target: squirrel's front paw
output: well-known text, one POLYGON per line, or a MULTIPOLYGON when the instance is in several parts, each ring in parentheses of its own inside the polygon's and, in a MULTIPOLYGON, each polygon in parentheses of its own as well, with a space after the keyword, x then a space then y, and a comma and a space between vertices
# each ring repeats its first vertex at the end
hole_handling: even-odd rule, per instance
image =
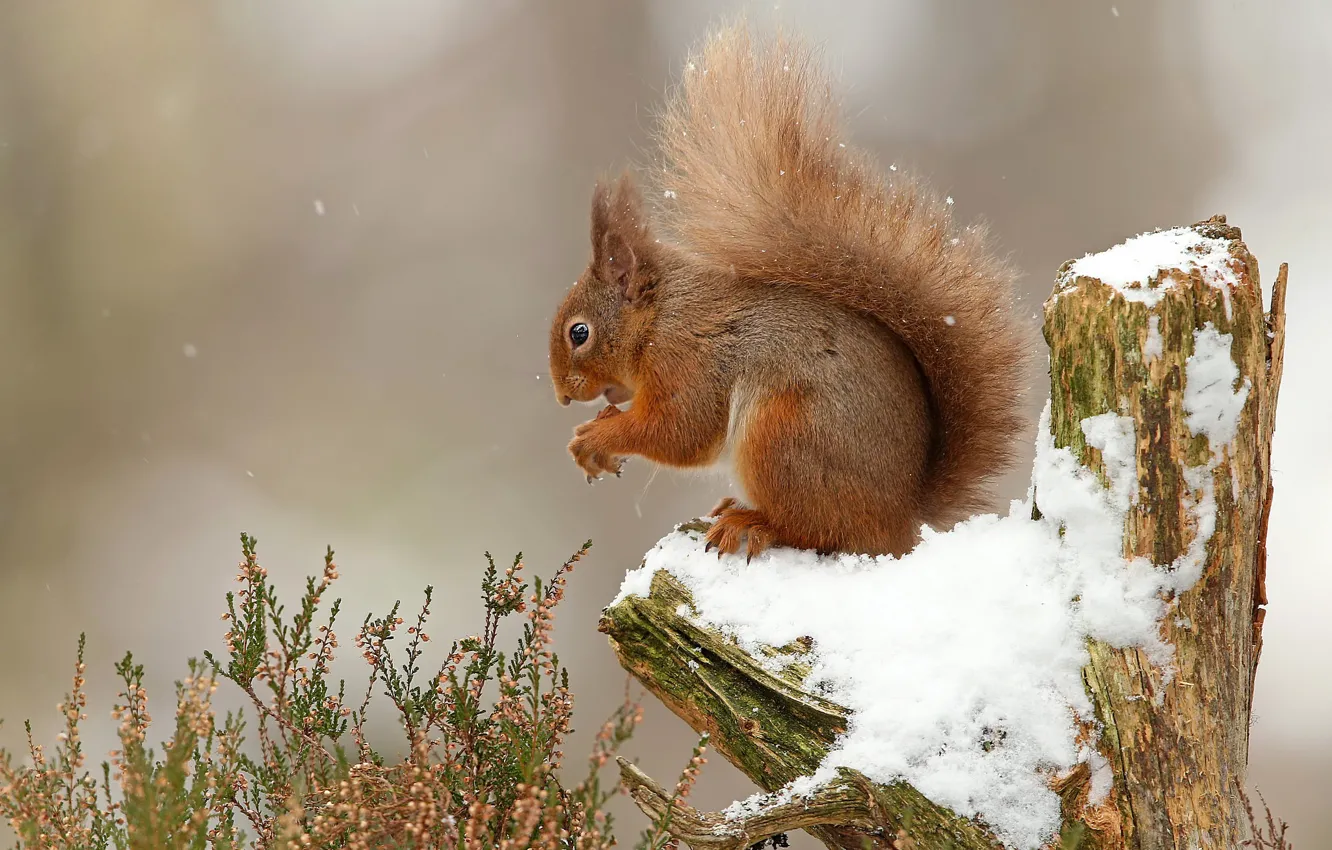
POLYGON ((578 467, 586 474, 589 483, 597 479, 605 472, 620 476, 623 465, 623 458, 615 456, 606 445, 604 423, 612 415, 605 412, 613 409, 619 412, 615 407, 608 407, 594 419, 575 427, 574 436, 568 447, 570 453, 578 467))

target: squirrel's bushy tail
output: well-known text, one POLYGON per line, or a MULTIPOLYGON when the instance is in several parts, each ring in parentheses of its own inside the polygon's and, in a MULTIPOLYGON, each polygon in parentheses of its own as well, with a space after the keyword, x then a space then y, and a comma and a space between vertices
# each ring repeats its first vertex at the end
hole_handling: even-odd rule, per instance
POLYGON ((916 357, 928 384, 937 427, 921 518, 938 524, 953 521, 984 505, 987 479, 1007 466, 1021 422, 1019 398, 1025 357, 1012 306, 1013 271, 986 248, 983 228, 953 229, 949 206, 918 183, 893 171, 885 178, 864 155, 841 143, 838 110, 827 79, 808 48, 781 37, 759 45, 741 24, 718 31, 688 60, 681 83, 669 98, 656 135, 662 157, 656 177, 662 225, 693 255, 752 280, 804 287, 878 318, 902 339, 916 357))

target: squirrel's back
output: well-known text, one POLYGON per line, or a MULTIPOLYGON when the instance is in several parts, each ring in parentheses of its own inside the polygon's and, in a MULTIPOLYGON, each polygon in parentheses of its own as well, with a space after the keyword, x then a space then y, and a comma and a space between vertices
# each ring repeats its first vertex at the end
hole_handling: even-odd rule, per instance
POLYGON ((808 48, 783 38, 757 45, 742 26, 716 32, 688 62, 681 84, 669 99, 656 136, 662 159, 657 173, 659 220, 681 248, 699 260, 753 282, 802 288, 876 318, 901 339, 918 362, 927 386, 934 427, 919 520, 949 523, 984 505, 987 480, 1007 467, 1022 420, 1019 398, 1025 355, 1012 306, 1013 271, 987 248, 982 227, 954 230, 948 205, 920 184, 896 172, 887 181, 862 154, 841 142, 838 112, 828 83, 808 48))

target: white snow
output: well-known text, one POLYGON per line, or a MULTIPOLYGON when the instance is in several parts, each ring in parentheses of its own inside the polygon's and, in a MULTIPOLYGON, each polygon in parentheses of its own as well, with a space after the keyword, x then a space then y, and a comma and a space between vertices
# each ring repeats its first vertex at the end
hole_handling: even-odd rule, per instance
POLYGON ((1192 586, 1201 575, 1206 556, 1206 546, 1215 530, 1215 485, 1212 473, 1219 459, 1214 455, 1206 465, 1188 467, 1183 470, 1183 476, 1188 487, 1183 499, 1194 519, 1194 533, 1187 550, 1170 565, 1172 579, 1165 587, 1179 592, 1192 586))
MULTIPOLYGON (((727 810, 734 817, 810 792, 844 765, 880 782, 906 780, 934 801, 962 815, 980 817, 1010 848, 1037 848, 1053 836, 1060 822, 1059 800, 1049 786, 1050 777, 1086 760, 1092 769, 1094 797, 1103 798, 1114 775, 1094 751, 1075 744, 1076 721, 1096 722, 1081 679, 1088 637, 1143 649, 1167 674, 1174 650, 1161 639, 1160 623, 1167 613, 1166 592, 1183 590, 1198 578, 1215 519, 1209 466, 1185 471, 1197 527, 1195 544, 1173 565, 1123 558, 1123 516, 1137 498, 1134 422, 1112 411, 1081 423, 1088 442, 1101 450, 1110 487, 1052 440, 1048 403, 1040 425, 1032 495, 1013 503, 1007 516, 976 516, 944 534, 924 529, 921 545, 900 560, 773 549, 752 560, 706 552, 700 532, 678 530, 660 541, 639 569, 628 574, 615 601, 648 593, 654 571, 666 570, 691 589, 695 607, 679 612, 724 632, 753 655, 760 645, 779 646, 808 635, 816 648, 803 659, 812 669, 803 685, 852 710, 849 727, 817 772, 775 795, 758 795, 727 810), (1032 520, 1033 497, 1043 518, 1032 520)), ((790 659, 765 661, 775 671, 790 659)))
POLYGON ((1093 806, 1098 805, 1106 799, 1113 787, 1113 771, 1107 759, 1099 752, 1092 750, 1088 752, 1091 771, 1091 779, 1088 799, 1088 803, 1093 806))
POLYGON ((1113 412, 1083 419, 1080 424, 1088 445, 1101 451, 1107 476, 1119 510, 1126 511, 1130 505, 1137 502, 1138 491, 1136 477, 1136 439, 1133 419, 1113 412))
POLYGON ((1160 331, 1160 317, 1156 315, 1151 315, 1148 320, 1149 322, 1147 335, 1143 345, 1142 352, 1144 362, 1149 363, 1156 358, 1160 357, 1164 352, 1164 343, 1160 331))
POLYGON ((628 572, 623 580, 619 593, 612 604, 614 604, 631 595, 646 598, 650 592, 651 582, 654 571, 643 568, 639 568, 628 572))
POLYGON ((1239 371, 1232 358, 1232 336, 1218 332, 1210 321, 1203 328, 1194 331, 1194 351, 1186 360, 1183 406, 1186 414, 1186 424, 1193 435, 1204 435, 1208 438, 1211 455, 1206 464, 1185 468, 1182 473, 1189 488, 1184 501, 1194 517, 1194 535, 1187 550, 1171 566, 1173 580, 1169 587, 1176 590, 1189 587, 1200 577, 1206 556, 1206 546, 1215 530, 1216 516, 1214 471, 1219 464, 1224 451, 1236 437, 1241 414, 1252 385, 1247 376, 1241 384, 1239 371))
POLYGON ((1194 352, 1186 359, 1186 375, 1183 405, 1187 415, 1186 423, 1193 435, 1207 435, 1214 454, 1234 440, 1237 430, 1239 417, 1250 391, 1250 382, 1247 378, 1236 388, 1240 375, 1231 355, 1232 337, 1218 332, 1212 322, 1194 332, 1194 352))
POLYGON ((1177 271, 1186 276, 1197 270, 1204 282, 1223 290, 1229 312, 1229 290, 1236 282, 1228 240, 1205 237, 1189 226, 1140 235, 1100 253, 1087 255, 1071 264, 1061 277, 1061 284, 1068 287, 1079 277, 1094 278, 1115 289, 1127 300, 1146 304, 1149 308, 1155 306, 1163 296, 1163 291, 1174 285, 1174 276, 1164 272, 1177 271))
MULTIPOLYGON (((830 769, 822 769, 814 775, 798 778, 778 791, 770 794, 760 792, 744 800, 734 802, 722 812, 729 819, 734 820, 758 814, 763 811, 786 803, 798 797, 807 797, 816 791, 818 787, 832 777, 834 772, 830 769)), ((719 834, 725 829, 724 824, 719 824, 716 830, 719 834)))

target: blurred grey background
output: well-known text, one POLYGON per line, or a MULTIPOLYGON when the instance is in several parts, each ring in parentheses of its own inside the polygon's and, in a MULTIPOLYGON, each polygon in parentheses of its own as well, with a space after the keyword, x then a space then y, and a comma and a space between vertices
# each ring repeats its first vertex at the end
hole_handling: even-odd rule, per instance
MULTIPOLYGON (((595 622, 624 574, 665 531, 711 505, 723 484, 631 464, 624 479, 587 487, 563 450, 571 428, 589 412, 559 408, 545 377, 547 318, 586 260, 587 202, 595 174, 640 156, 653 109, 689 43, 736 3, 671 0, 393 0, 232 0, 228 2, 0 0, 0 647, 0 743, 18 745, 24 716, 51 742, 80 629, 90 635, 89 751, 96 761, 111 745, 112 662, 128 647, 146 663, 159 717, 188 655, 220 648, 222 596, 232 585, 241 529, 258 535, 262 560, 290 596, 332 543, 343 571, 344 652, 359 617, 437 585, 436 638, 475 632, 483 550, 505 559, 521 549, 536 572, 548 573, 587 536, 597 545, 576 576, 558 628, 562 657, 572 668, 580 721, 571 761, 619 698, 624 680, 595 622)), ((1270 610, 1255 707, 1251 776, 1302 848, 1332 847, 1332 618, 1326 617, 1332 562, 1316 531, 1328 516, 1329 434, 1329 215, 1332 211, 1332 10, 1317 0, 1116 0, 1057 4, 1038 0, 807 0, 747 7, 755 22, 783 21, 822 43, 842 84, 855 142, 931 176, 965 218, 984 216, 1021 266, 1032 326, 1059 263, 1154 227, 1186 224, 1221 211, 1242 228, 1269 284, 1280 261, 1291 262, 1289 342, 1275 456, 1277 495, 1270 531, 1270 610)), ((652 774, 668 780, 686 761, 693 734, 651 701, 644 730, 630 747, 652 774)), ((752 791, 742 776, 714 757, 693 801, 716 808, 752 791)), ((1032 418, 1046 396, 1040 368, 1032 372, 1032 418)), ((1024 491, 1022 472, 1007 479, 1005 496, 1024 491)), ((625 840, 641 822, 623 806, 625 840)))

